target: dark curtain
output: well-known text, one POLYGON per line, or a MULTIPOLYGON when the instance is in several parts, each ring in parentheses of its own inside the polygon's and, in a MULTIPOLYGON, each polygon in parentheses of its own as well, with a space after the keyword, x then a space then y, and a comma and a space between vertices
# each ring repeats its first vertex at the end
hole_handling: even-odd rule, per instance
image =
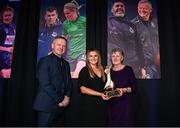
MULTIPOLYGON (((159 80, 138 80, 138 91, 135 97, 135 112, 136 126, 180 126, 180 115, 179 94, 180 90, 179 83, 179 57, 178 59, 180 40, 180 18, 179 14, 180 10, 180 5, 178 4, 178 0, 173 1, 163 0, 164 1, 157 0, 158 19, 159 27, 160 46, 161 58, 161 74, 162 78, 159 80)), ((39 11, 40 5, 38 0, 31 0, 27 1, 23 0, 18 19, 17 32, 15 44, 14 59, 12 70, 12 94, 9 99, 10 101, 7 106, 7 115, 6 126, 35 126, 36 120, 35 112, 32 110, 32 106, 37 85, 36 84, 35 74, 36 64, 36 51, 38 35, 39 11)), ((106 37, 107 39, 106 26, 107 0, 87 0, 87 49, 92 48, 96 48, 100 50, 104 67, 106 64, 107 44, 106 37)), ((78 105, 77 81, 74 79, 74 87, 73 100, 69 109, 69 126, 78 126, 78 105)))
POLYGON ((180 69, 179 64, 179 59, 178 55, 180 54, 180 24, 180 18, 179 14, 180 10, 180 4, 178 4, 178 0, 172 1, 168 1, 168 0, 161 2, 163 1, 158 0, 158 4, 159 30, 160 43, 161 57, 161 72, 162 78, 160 82, 159 89, 159 97, 157 97, 158 101, 158 115, 159 113, 158 120, 158 124, 161 126, 180 126, 180 113, 179 96, 180 96, 179 75, 180 69))
POLYGON ((7 120, 8 125, 13 126, 33 126, 35 123, 35 113, 32 109, 32 106, 36 89, 35 68, 36 70, 36 52, 38 35, 39 21, 39 14, 40 4, 39 0, 22 0, 18 18, 17 28, 17 32, 15 41, 15 45, 13 59, 14 59, 12 67, 12 92, 11 103, 9 107, 8 119, 7 120))
POLYGON ((86 22, 87 30, 87 49, 91 48, 95 48, 99 50, 101 54, 102 59, 102 63, 104 64, 105 67, 106 63, 107 53, 106 54, 107 48, 107 30, 106 32, 107 24, 106 20, 107 18, 107 0, 87 0, 86 5, 87 3, 87 10, 86 8, 87 18, 87 24, 86 22))

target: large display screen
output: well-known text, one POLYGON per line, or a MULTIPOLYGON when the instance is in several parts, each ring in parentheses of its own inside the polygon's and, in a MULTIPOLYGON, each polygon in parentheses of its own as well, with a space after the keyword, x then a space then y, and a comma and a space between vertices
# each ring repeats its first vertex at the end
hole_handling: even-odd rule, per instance
POLYGON ((37 60, 38 62, 41 58, 46 56, 52 52, 51 46, 53 39, 57 36, 64 36, 67 40, 67 51, 64 57, 70 64, 71 74, 72 78, 78 78, 79 73, 81 69, 85 66, 86 55, 86 0, 71 0, 73 1, 65 0, 41 0, 41 6, 40 15, 39 28, 38 49, 37 60))
POLYGON ((160 65, 160 54, 158 28, 157 13, 156 0, 150 0, 152 1, 144 0, 108 0, 108 16, 107 20, 108 24, 107 28, 108 36, 108 56, 107 58, 108 66, 111 66, 111 57, 112 53, 111 53, 113 49, 117 48, 124 52, 124 64, 132 67, 134 71, 135 75, 137 79, 157 79, 161 78, 160 65))
POLYGON ((20 0, 12 0, 14 1, 6 0, 2 0, 0 6, 0 79, 9 78, 10 78, 11 74, 11 67, 13 59, 14 41, 15 43, 16 29, 17 17, 20 5, 20 0))

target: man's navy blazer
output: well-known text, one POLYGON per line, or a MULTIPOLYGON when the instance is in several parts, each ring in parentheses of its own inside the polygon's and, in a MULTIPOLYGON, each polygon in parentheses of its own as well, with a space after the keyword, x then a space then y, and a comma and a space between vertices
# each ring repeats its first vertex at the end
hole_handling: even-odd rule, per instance
POLYGON ((39 60, 38 66, 37 69, 37 77, 39 86, 37 96, 36 96, 33 108, 38 111, 51 112, 55 110, 61 108, 57 105, 64 99, 64 96, 66 96, 70 97, 72 88, 72 81, 70 73, 70 67, 68 62, 62 58, 61 59, 57 56, 52 53, 52 54, 49 55, 39 60))

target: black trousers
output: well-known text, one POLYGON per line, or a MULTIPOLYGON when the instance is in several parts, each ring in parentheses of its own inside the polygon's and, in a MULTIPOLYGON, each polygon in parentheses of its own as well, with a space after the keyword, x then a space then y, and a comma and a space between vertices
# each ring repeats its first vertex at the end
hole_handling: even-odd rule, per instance
POLYGON ((56 126, 65 126, 66 122, 64 121, 66 121, 65 116, 66 118, 65 114, 65 110, 56 109, 56 110, 52 112, 48 112, 38 111, 38 126, 41 127, 56 126))

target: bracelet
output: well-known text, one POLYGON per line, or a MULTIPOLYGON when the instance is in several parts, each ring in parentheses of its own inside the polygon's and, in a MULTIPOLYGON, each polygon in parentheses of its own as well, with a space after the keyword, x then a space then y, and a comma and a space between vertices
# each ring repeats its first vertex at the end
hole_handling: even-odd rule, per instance
POLYGON ((130 88, 128 86, 126 89, 127 94, 128 93, 130 93, 130 88))
POLYGON ((125 87, 123 92, 125 93, 129 93, 130 91, 128 86, 126 89, 125 87))

